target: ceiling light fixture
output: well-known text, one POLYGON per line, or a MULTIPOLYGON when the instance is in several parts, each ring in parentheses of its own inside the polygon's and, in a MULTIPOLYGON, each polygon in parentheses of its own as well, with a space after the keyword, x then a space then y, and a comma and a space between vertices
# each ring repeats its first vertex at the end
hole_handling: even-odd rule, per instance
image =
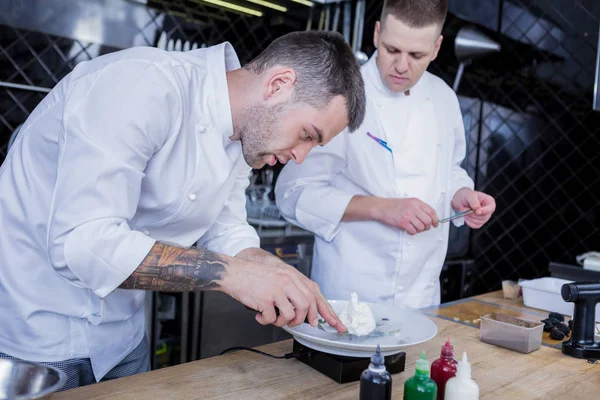
POLYGON ((250 8, 246 7, 220 0, 201 0, 204 2, 210 4, 215 5, 232 10, 240 12, 259 17, 260 17, 264 14, 257 10, 250 8))
POLYGON ((287 8, 270 2, 262 0, 246 0, 246 1, 259 5, 283 12, 287 12, 287 8))
POLYGON ((313 7, 314 5, 314 3, 308 0, 290 0, 292 1, 309 7, 313 7))

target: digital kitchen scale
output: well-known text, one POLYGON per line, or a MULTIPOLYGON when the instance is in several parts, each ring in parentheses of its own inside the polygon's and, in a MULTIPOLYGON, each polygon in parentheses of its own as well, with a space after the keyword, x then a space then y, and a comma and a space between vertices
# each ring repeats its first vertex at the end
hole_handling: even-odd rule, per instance
MULTIPOLYGON (((295 358, 339 383, 345 383, 358 381, 363 371, 368 368, 370 361, 370 357, 350 357, 331 354, 312 349, 300 343, 294 339, 293 344, 293 352, 303 354, 295 358)), ((397 354, 385 356, 385 365, 388 372, 392 374, 403 372, 405 368, 406 353, 402 352, 395 353, 397 354)))
MULTIPOLYGON (((284 326, 284 330, 293 336, 293 352, 298 360, 329 377, 339 383, 358 381, 363 371, 368 369, 371 357, 379 345, 381 353, 384 357, 387 371, 392 374, 400 373, 405 370, 406 353, 402 349, 428 341, 437 334, 437 327, 433 321, 421 312, 405 306, 379 303, 366 303, 370 307, 376 322, 376 328, 367 335, 359 336, 346 333, 340 334, 334 328, 328 329, 320 329, 305 323, 292 328, 284 326)), ((349 301, 343 300, 328 300, 337 315, 341 314, 349 301)))

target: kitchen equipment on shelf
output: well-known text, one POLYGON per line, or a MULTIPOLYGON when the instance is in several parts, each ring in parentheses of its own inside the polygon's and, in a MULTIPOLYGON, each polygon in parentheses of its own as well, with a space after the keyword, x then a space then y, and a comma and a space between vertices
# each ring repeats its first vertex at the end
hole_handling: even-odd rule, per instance
POLYGON ((194 50, 200 48, 205 48, 206 44, 199 45, 197 42, 193 42, 193 43, 188 40, 179 38, 175 39, 171 37, 164 31, 162 31, 157 42, 156 47, 163 50, 172 51, 185 51, 194 50))
POLYGON ((501 48, 500 44, 489 38, 473 26, 463 26, 458 32, 455 39, 455 53, 456 57, 459 62, 459 67, 453 85, 453 89, 456 93, 461 82, 465 67, 471 64, 473 60, 495 52, 499 52, 501 48))

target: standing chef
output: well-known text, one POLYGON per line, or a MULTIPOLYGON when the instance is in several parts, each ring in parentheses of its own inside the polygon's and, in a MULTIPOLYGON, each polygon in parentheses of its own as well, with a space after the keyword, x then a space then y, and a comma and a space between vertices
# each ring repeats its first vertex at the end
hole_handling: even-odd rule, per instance
POLYGON ((316 234, 311 278, 318 283, 327 299, 349 299, 352 292, 357 292, 360 300, 401 304, 416 308, 440 303, 439 275, 447 252, 449 224, 439 224, 439 219, 458 211, 473 209, 474 213, 454 222, 458 227, 464 223, 473 228, 480 228, 491 216, 496 206, 492 196, 473 190, 474 183, 460 166, 465 154, 464 126, 456 94, 440 79, 424 70, 437 55, 442 41, 441 32, 447 11, 447 0, 388 0, 384 3, 381 19, 375 26, 374 41, 377 51, 362 68, 367 94, 367 111, 364 122, 355 133, 339 135, 330 144, 311 153, 302 165, 287 165, 278 177, 275 193, 278 206, 286 219, 316 234))
POLYGON ((260 248, 257 233, 246 223, 245 194, 250 169, 291 159, 300 163, 314 146, 327 143, 347 126, 353 132, 364 119, 365 93, 359 66, 340 34, 304 31, 280 37, 243 69, 229 43, 184 53, 169 53, 153 48, 134 47, 80 64, 56 86, 29 116, 0 170, 0 321, 0 357, 46 362, 66 371, 68 388, 149 370, 149 362, 143 310, 144 290, 183 291, 218 289, 257 311, 258 323, 296 326, 307 318, 314 326, 319 313, 341 332, 345 330, 313 281, 260 248))

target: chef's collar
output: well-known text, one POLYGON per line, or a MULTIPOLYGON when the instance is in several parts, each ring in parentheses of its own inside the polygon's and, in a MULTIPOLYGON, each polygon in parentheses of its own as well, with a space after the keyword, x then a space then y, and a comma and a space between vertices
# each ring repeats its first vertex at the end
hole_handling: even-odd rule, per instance
POLYGON ((421 78, 410 90, 403 92, 393 92, 383 82, 376 63, 377 49, 367 63, 363 67, 368 78, 365 83, 374 88, 377 94, 393 98, 399 98, 407 96, 413 96, 420 91, 421 78))
MULTIPOLYGON (((227 79, 226 73, 241 67, 239 60, 232 46, 228 41, 217 45, 197 50, 198 51, 206 51, 206 68, 210 70, 207 76, 208 81, 207 83, 208 93, 200 93, 200 99, 208 94, 208 101, 205 103, 208 107, 210 115, 210 123, 216 132, 221 132, 224 137, 224 142, 228 142, 233 133, 233 125, 227 79)), ((200 115, 200 118, 205 119, 207 115, 200 115)))

